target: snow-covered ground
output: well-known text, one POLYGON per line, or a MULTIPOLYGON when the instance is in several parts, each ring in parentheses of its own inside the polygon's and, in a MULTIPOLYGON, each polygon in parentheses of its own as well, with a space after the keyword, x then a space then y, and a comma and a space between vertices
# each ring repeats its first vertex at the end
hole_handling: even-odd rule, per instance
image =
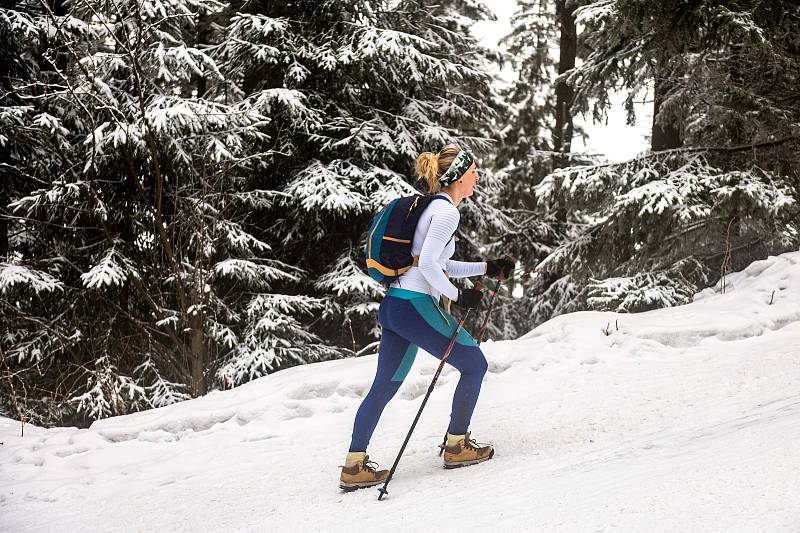
MULTIPOLYGON (((484 344, 490 367, 472 425, 475 438, 494 442, 498 452, 490 462, 458 470, 443 470, 436 448, 447 422, 457 371, 444 371, 384 500, 378 503, 375 488, 344 494, 336 487, 356 408, 371 382, 376 357, 329 362, 286 370, 241 387, 166 408, 97 422, 88 430, 27 427, 21 439, 19 422, 0 418, 0 532, 444 531, 637 532, 800 532, 800 251, 761 261, 728 278, 727 294, 707 289, 690 305, 634 315, 586 312, 557 317, 519 340, 484 344)), ((434 373, 436 360, 421 352, 398 396, 389 404, 369 449, 371 457, 389 467, 434 373)))

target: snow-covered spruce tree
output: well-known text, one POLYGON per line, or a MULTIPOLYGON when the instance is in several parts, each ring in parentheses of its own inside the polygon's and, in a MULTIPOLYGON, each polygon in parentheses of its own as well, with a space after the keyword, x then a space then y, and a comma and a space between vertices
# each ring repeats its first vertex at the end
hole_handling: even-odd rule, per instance
POLYGON ((497 147, 496 164, 506 174, 508 207, 531 209, 535 204, 531 189, 551 167, 549 154, 539 154, 540 151, 552 151, 552 138, 550 130, 554 113, 553 90, 553 81, 556 75, 556 59, 551 52, 551 47, 557 43, 558 31, 553 4, 550 0, 526 0, 519 3, 519 10, 511 17, 512 32, 501 41, 507 47, 511 64, 517 77, 504 92, 508 102, 508 119, 500 134, 501 141, 497 147))
POLYGON ((30 78, 10 81, 27 105, 22 110, 2 108, 2 135, 12 141, 5 169, 36 190, 13 190, 7 207, 15 236, 0 270, 3 310, 2 350, 10 369, 35 410, 38 422, 77 422, 170 403, 206 392, 209 386, 229 386, 285 365, 335 355, 302 322, 321 310, 320 299, 267 294, 276 282, 298 281, 304 271, 279 261, 247 219, 252 211, 272 207, 278 193, 257 188, 252 176, 272 159, 264 104, 225 97, 230 83, 207 48, 187 47, 187 37, 202 17, 221 16, 225 6, 214 1, 109 3, 88 1, 77 2, 65 15, 46 9, 27 26, 11 29, 30 32, 41 45, 47 71, 30 71, 30 78), (231 352, 246 351, 246 363, 230 366, 231 352))
POLYGON ((562 276, 547 305, 565 312, 585 308, 631 312, 687 303, 698 290, 709 285, 730 269, 740 269, 756 258, 796 248, 800 242, 800 212, 796 200, 772 173, 756 168, 740 171, 725 171, 710 165, 706 153, 664 152, 613 165, 572 167, 558 170, 547 177, 537 188, 538 197, 551 209, 566 207, 585 215, 587 222, 585 228, 573 241, 558 248, 537 267, 541 272, 553 271, 562 276))
MULTIPOLYGON (((510 61, 517 78, 503 93, 509 104, 509 115, 505 119, 497 154, 497 164, 516 182, 534 186, 551 168, 569 165, 572 137, 583 132, 573 126, 573 88, 567 79, 557 77, 574 67, 578 54, 578 32, 575 26, 575 9, 587 2, 579 0, 521 0, 517 11, 511 19, 512 32, 502 40, 507 49, 510 61)), ((520 186, 515 189, 515 201, 528 208, 535 203, 531 190, 520 186)))
MULTIPOLYGON (((800 74, 797 34, 800 28, 800 6, 780 0, 756 0, 740 3, 702 3, 696 6, 677 1, 644 3, 633 0, 599 0, 577 10, 578 21, 585 27, 583 35, 590 52, 586 61, 568 75, 577 88, 576 104, 580 111, 592 111, 595 117, 602 118, 609 106, 610 89, 621 86, 627 89, 626 107, 633 120, 633 100, 640 90, 654 87, 654 137, 677 127, 678 144, 689 146, 725 146, 783 140, 796 134, 800 109, 792 95, 800 74)), ((653 138, 653 150, 663 149, 663 142, 653 138)))
MULTIPOLYGON (((373 211, 393 195, 412 191, 411 169, 417 152, 455 141, 479 151, 486 149, 485 125, 489 123, 489 80, 458 11, 441 10, 425 3, 350 2, 226 5, 210 2, 100 3, 82 0, 65 13, 45 10, 35 24, 50 73, 13 81, 17 93, 26 92, 27 109, 3 111, 3 137, 31 141, 15 143, 8 164, 27 188, 11 191, 8 207, 16 235, 2 268, 3 310, 3 351, 16 379, 36 390, 38 422, 76 422, 180 400, 212 386, 231 386, 288 365, 336 356, 352 344, 342 319, 351 316, 357 341, 367 343, 381 289, 360 273, 362 234, 373 211)), ((479 247, 478 234, 503 222, 489 201, 473 205, 462 231, 471 254, 479 247)), ((471 9, 479 3, 458 3, 471 9)))
POLYGON ((557 75, 574 67, 577 54, 577 34, 573 12, 580 2, 561 0, 526 0, 519 3, 519 9, 512 18, 512 33, 503 38, 517 79, 503 91, 509 105, 505 108, 494 163, 505 186, 499 203, 505 206, 512 220, 511 230, 492 243, 490 248, 493 252, 512 253, 522 265, 510 285, 511 290, 521 290, 526 298, 511 298, 503 293, 496 307, 497 324, 503 324, 506 335, 517 336, 530 330, 536 324, 530 319, 536 315, 534 296, 547 288, 552 279, 549 275, 533 274, 535 266, 567 238, 575 221, 564 212, 546 214, 537 209, 534 187, 554 168, 589 162, 584 155, 570 154, 572 137, 576 133, 572 118, 572 87, 557 75))
MULTIPOLYGON (((36 98, 53 78, 53 71, 42 53, 50 46, 57 46, 62 43, 60 36, 48 31, 46 7, 38 2, 18 2, 0 7, 0 414, 36 421, 57 418, 61 409, 49 400, 53 395, 37 380, 28 377, 46 373, 51 361, 48 356, 53 346, 68 347, 75 341, 68 329, 42 318, 44 310, 55 308, 63 295, 64 284, 53 275, 58 265, 51 263, 35 269, 32 264, 21 264, 21 249, 29 249, 37 244, 37 236, 28 230, 23 220, 12 217, 8 205, 13 200, 28 194, 43 183, 39 176, 48 176, 48 169, 57 166, 58 156, 48 139, 57 139, 60 144, 65 144, 65 130, 56 118, 44 112, 36 112, 36 98), (11 353, 9 349, 30 341, 35 337, 40 341, 36 347, 23 354, 11 353)), ((54 227, 44 228, 54 235, 54 227)), ((72 29, 79 25, 70 23, 72 29)))
MULTIPOLYGON (((270 102, 273 119, 268 128, 278 155, 255 179, 263 186, 284 193, 273 210, 265 212, 257 224, 269 232, 268 242, 281 250, 283 260, 308 272, 303 282, 303 294, 325 298, 328 303, 313 330, 334 344, 358 350, 375 341, 377 304, 384 290, 363 273, 363 241, 371 216, 393 197, 414 192, 413 164, 420 151, 435 151, 451 141, 486 154, 486 132, 491 120, 489 75, 468 29, 469 17, 487 14, 479 2, 372 2, 350 0, 341 2, 249 3, 230 22, 220 53, 229 69, 238 73, 242 93, 270 102)), ((473 246, 461 245, 462 253, 475 254, 479 243, 476 236, 497 226, 499 218, 490 202, 471 203, 462 220, 461 237, 473 246)))
POLYGON ((609 105, 608 92, 618 84, 628 89, 627 107, 632 113, 634 96, 643 88, 654 87, 653 149, 677 146, 686 147, 616 165, 585 166, 555 172, 536 190, 544 195, 546 214, 564 208, 587 222, 579 226, 573 242, 564 244, 542 263, 538 270, 560 280, 534 304, 545 320, 552 309, 569 310, 590 308, 638 310, 686 302, 694 291, 716 281, 726 269, 742 267, 750 261, 797 245, 798 181, 796 167, 799 107, 789 97, 800 75, 796 37, 800 20, 797 9, 780 2, 754 2, 737 6, 710 5, 688 6, 679 2, 644 3, 624 0, 601 1, 577 10, 577 16, 590 52, 586 61, 565 76, 577 87, 576 107, 602 119, 609 105))

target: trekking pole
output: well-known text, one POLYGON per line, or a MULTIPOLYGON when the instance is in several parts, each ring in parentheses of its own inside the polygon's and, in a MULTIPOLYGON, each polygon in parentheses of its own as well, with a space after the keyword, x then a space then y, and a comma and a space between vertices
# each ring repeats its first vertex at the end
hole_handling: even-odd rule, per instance
POLYGON ((378 501, 382 500, 383 496, 388 494, 387 487, 393 476, 414 429, 441 373, 444 365, 449 356, 456 341, 457 336, 464 324, 471 310, 469 307, 462 318, 459 322, 456 329, 451 338, 448 345, 425 396, 408 433, 403 443, 385 482, 382 488, 379 489, 379 494, 378 501))
POLYGON ((478 336, 477 343, 479 345, 482 343, 487 327, 493 306, 501 285, 503 281, 502 277, 497 280, 496 285, 492 293, 489 305, 486 313, 478 336))
MULTIPOLYGON (((481 327, 477 341, 478 346, 482 343, 496 297, 499 291, 501 285, 506 279, 501 272, 498 278, 497 282, 492 294, 488 308, 481 327)), ((515 264, 516 260, 511 256, 508 255, 504 257, 515 264)), ((510 274, 509 278, 513 276, 513 269, 510 274)))

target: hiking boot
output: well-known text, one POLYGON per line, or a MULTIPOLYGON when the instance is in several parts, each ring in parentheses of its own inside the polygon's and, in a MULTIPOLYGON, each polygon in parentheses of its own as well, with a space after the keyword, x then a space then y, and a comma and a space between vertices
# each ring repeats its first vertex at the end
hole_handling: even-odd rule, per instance
POLYGON ((363 452, 352 452, 348 454, 348 459, 342 469, 339 487, 345 491, 352 491, 361 488, 371 487, 385 482, 389 474, 389 470, 377 470, 377 463, 370 461, 368 455, 363 452))
POLYGON ((492 458, 494 453, 493 446, 486 444, 480 444, 470 438, 470 432, 465 435, 447 435, 447 444, 444 450, 444 468, 449 469, 477 464, 492 458))

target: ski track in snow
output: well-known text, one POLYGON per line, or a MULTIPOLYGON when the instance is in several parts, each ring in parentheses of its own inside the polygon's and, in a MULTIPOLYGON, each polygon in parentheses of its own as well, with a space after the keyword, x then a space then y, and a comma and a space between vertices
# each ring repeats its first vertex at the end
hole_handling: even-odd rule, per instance
MULTIPOLYGON (((495 442, 498 453, 488 463, 451 471, 442 470, 437 448, 446 427, 457 371, 446 367, 405 453, 384 501, 378 502, 375 488, 344 494, 337 489, 339 466, 346 452, 355 412, 373 377, 375 356, 294 367, 240 387, 169 407, 95 422, 90 429, 26 427, 22 438, 18 422, 0 417, 0 532, 277 531, 430 531, 455 528, 470 531, 800 532, 800 274, 800 251, 757 262, 728 278, 726 295, 717 288, 702 291, 691 305, 631 315, 585 312, 557 317, 516 341, 485 342, 489 368, 472 425, 475 439, 495 442)), ((421 351, 409 376, 384 414, 369 449, 370 457, 389 468, 426 391, 438 361, 421 351)))

